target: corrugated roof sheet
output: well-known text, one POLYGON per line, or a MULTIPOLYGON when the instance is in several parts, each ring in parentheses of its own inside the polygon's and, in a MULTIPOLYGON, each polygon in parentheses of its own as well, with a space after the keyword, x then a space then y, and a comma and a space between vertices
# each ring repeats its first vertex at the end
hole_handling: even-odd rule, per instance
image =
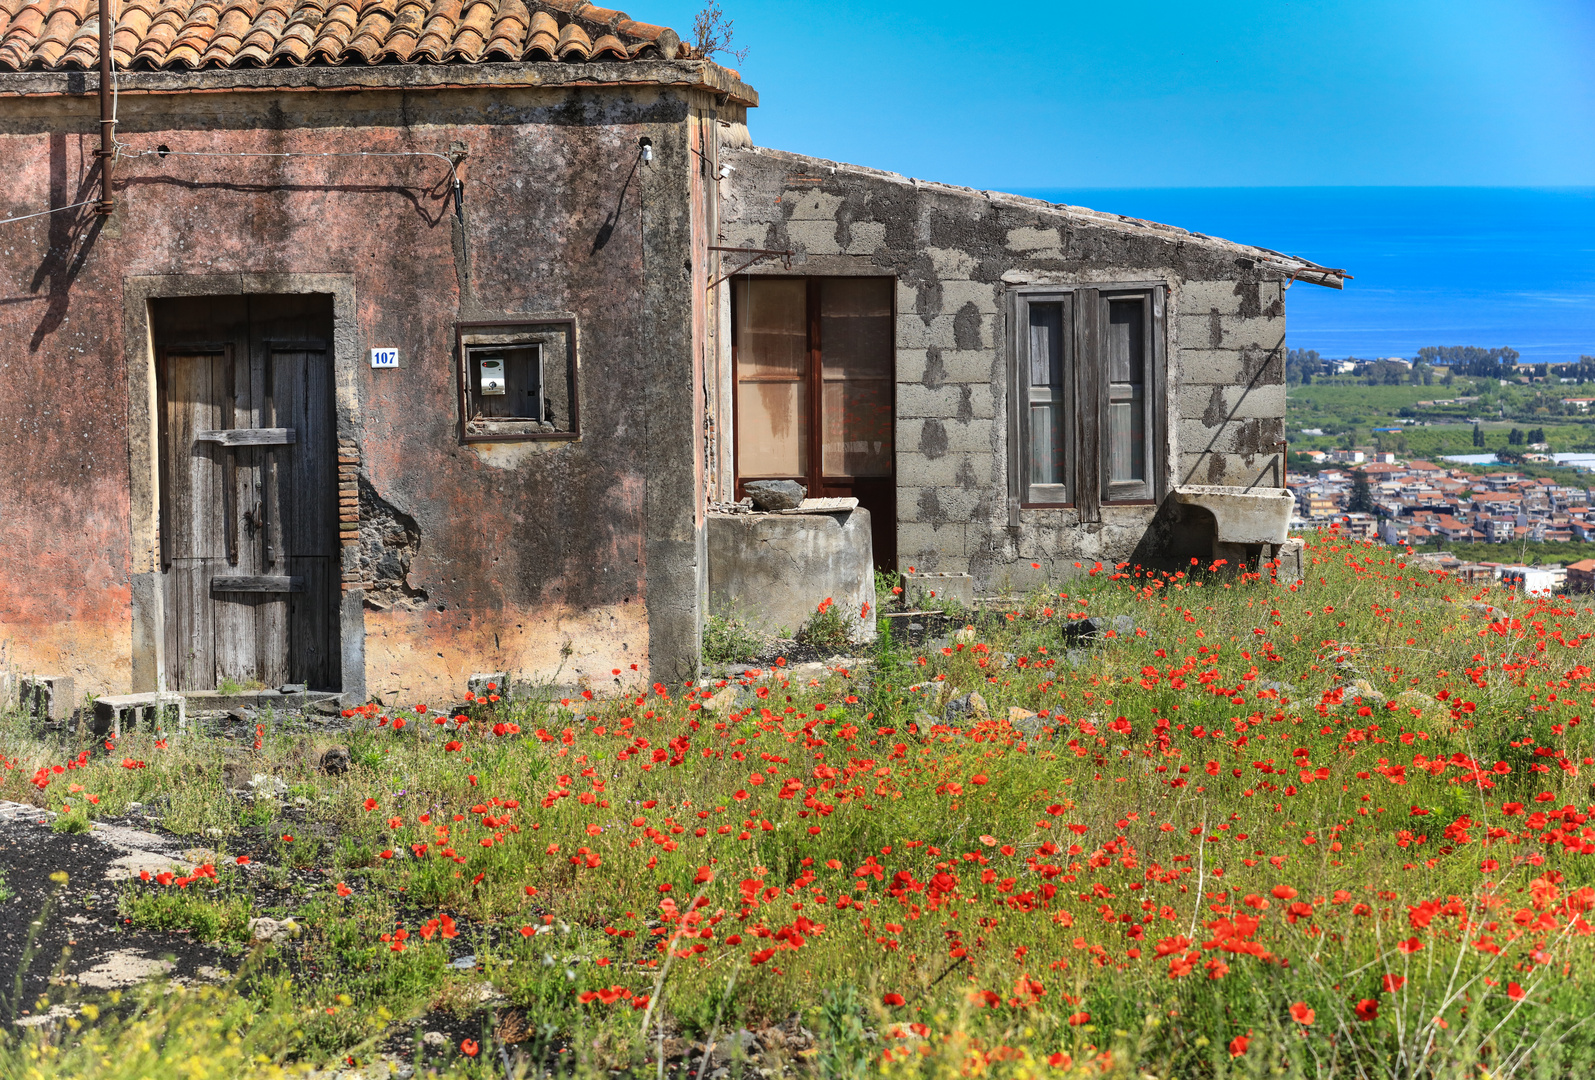
MULTIPOLYGON (((690 58, 693 51, 669 28, 632 21, 626 14, 577 0, 119 0, 111 50, 118 68, 142 70, 397 63, 436 64, 512 61, 584 62, 690 58)), ((96 68, 98 61, 98 0, 0 0, 0 71, 53 71, 96 68)))

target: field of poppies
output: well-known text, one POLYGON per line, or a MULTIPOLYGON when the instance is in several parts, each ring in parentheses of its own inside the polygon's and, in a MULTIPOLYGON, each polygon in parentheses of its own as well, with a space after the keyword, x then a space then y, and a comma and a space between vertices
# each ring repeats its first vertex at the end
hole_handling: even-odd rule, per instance
POLYGON ((1566 1077, 1595 1071, 1594 748, 1581 714, 1595 708, 1591 598, 1529 599, 1463 586, 1396 549, 1311 537, 1300 584, 1200 565, 1175 574, 1099 565, 1010 605, 966 613, 917 649, 883 640, 866 664, 793 674, 783 665, 685 685, 640 685, 619 669, 615 688, 552 701, 391 702, 350 712, 348 772, 326 775, 316 745, 262 722, 247 767, 284 781, 275 795, 242 799, 226 793, 222 740, 133 734, 112 746, 47 744, 13 718, 0 738, 0 796, 92 820, 157 806, 159 828, 199 837, 214 854, 195 869, 130 881, 119 903, 125 923, 220 943, 237 957, 235 980, 211 990, 148 987, 111 1001, 63 987, 84 1009, 68 1024, 0 1036, 0 1075, 18 1076, 262 1075, 402 1060, 422 1073, 722 1076, 1566 1077), (258 915, 292 925, 274 941, 254 941, 258 915), (447 1047, 418 1042, 423 1028, 447 1030, 447 1047))

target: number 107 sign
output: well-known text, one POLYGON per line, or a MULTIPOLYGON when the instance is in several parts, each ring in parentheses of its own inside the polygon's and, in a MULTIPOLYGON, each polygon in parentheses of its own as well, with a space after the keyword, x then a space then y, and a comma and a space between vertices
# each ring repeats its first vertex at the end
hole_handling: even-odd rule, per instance
POLYGON ((393 369, 399 367, 399 350, 395 348, 379 348, 373 347, 370 351, 370 361, 372 369, 393 369))

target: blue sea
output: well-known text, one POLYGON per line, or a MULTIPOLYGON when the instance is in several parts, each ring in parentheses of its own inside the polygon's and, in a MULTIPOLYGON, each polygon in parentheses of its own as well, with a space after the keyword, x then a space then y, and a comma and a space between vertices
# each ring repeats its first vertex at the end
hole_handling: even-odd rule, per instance
POLYGON ((1438 187, 1322 188, 1023 189, 1020 194, 1153 220, 1302 257, 1353 274, 1343 293, 1299 282, 1287 295, 1288 343, 1292 348, 1315 349, 1327 357, 1411 356, 1428 345, 1508 346, 1521 352, 1523 362, 1567 362, 1595 353, 1595 188, 1468 188, 1438 187))

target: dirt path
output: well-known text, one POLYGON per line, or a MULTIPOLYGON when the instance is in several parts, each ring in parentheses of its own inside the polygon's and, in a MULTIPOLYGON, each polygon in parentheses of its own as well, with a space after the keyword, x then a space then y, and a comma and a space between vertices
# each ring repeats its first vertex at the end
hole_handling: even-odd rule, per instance
POLYGON ((0 904, 0 1009, 7 1021, 39 1022, 35 1002, 60 979, 88 990, 109 990, 163 974, 192 981, 226 979, 233 965, 221 950, 193 941, 185 934, 133 928, 116 913, 124 881, 146 869, 152 874, 167 870, 189 871, 202 854, 175 837, 162 836, 116 822, 97 822, 87 833, 63 834, 52 831, 53 813, 22 804, 0 801, 0 872, 11 895, 0 904), (30 926, 49 908, 23 975, 21 997, 16 995, 16 979, 24 963, 30 926), (51 879, 60 870, 69 876, 64 886, 51 879))

